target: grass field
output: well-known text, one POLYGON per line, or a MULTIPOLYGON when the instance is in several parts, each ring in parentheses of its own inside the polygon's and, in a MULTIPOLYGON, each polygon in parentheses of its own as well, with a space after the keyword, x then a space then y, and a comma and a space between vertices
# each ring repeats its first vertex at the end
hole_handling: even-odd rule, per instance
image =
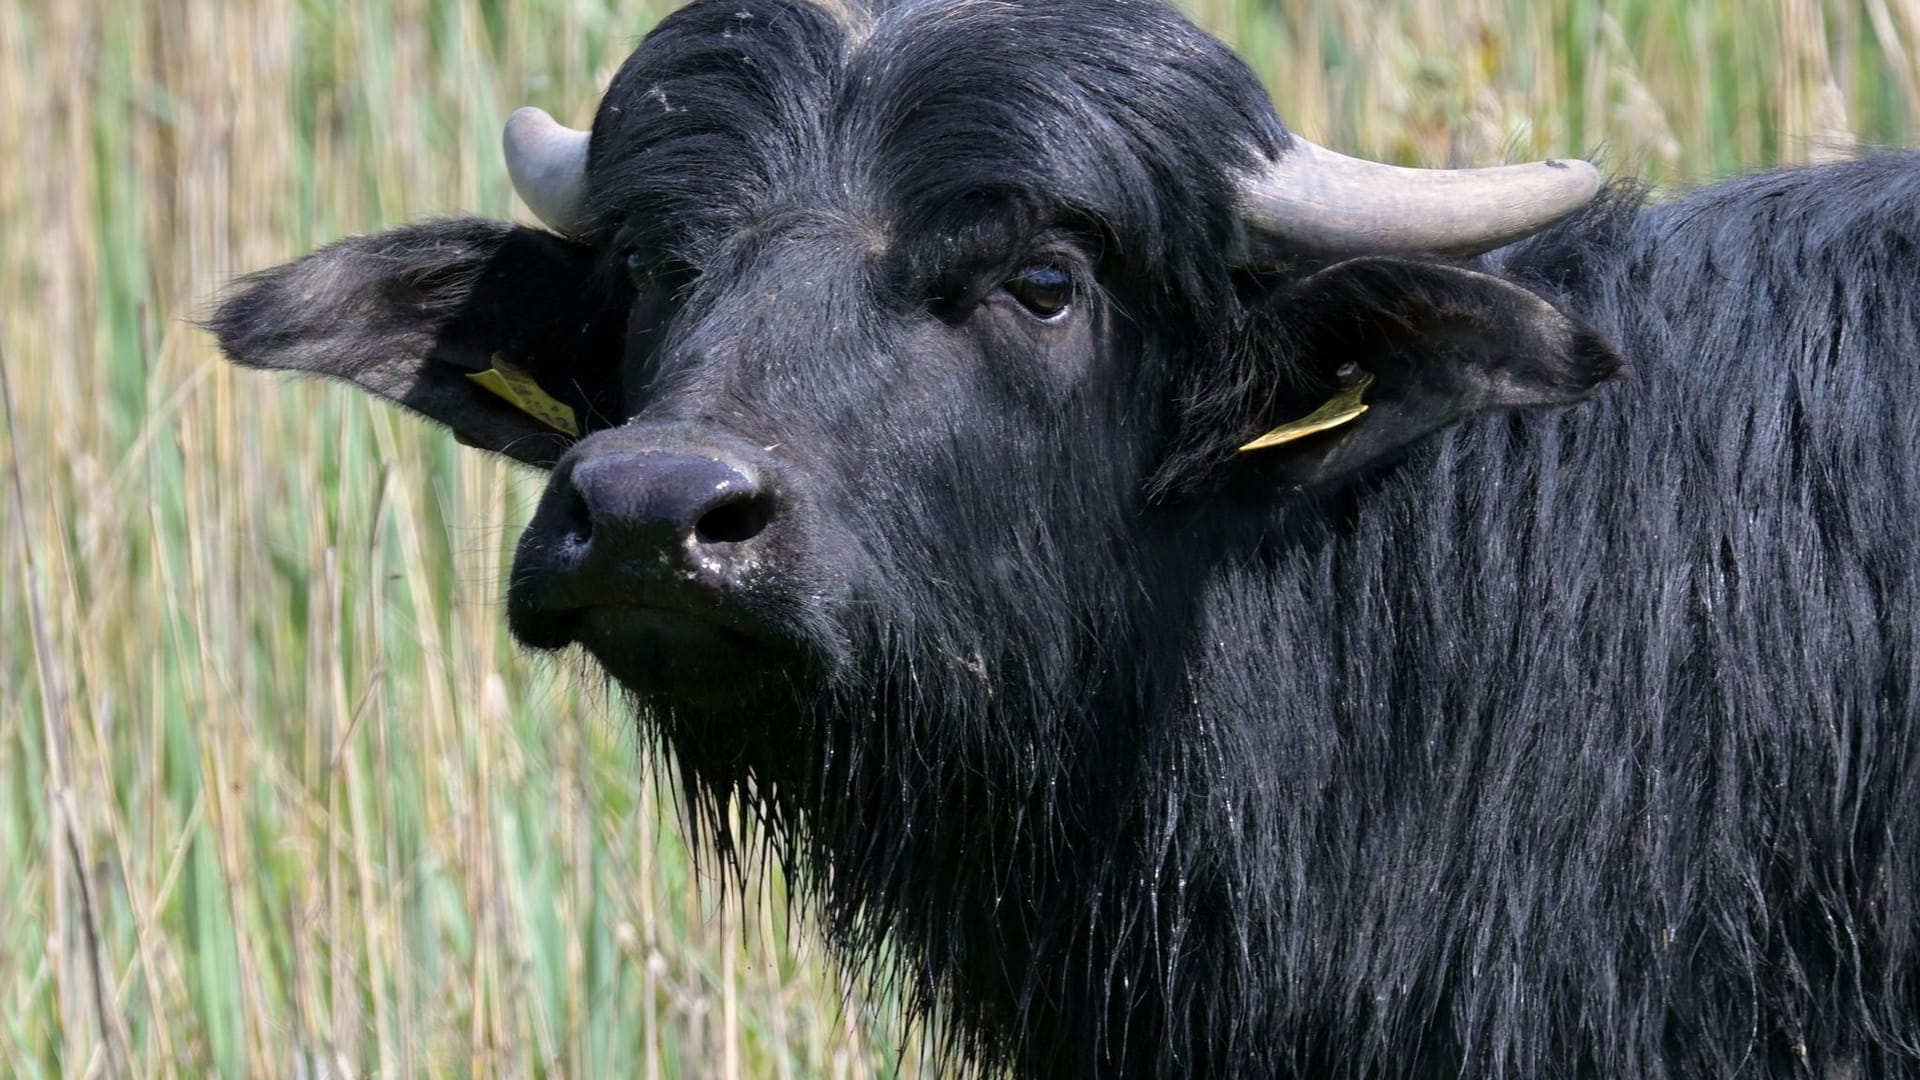
MULTIPOLYGON (((287 259, 331 238, 448 211, 517 212, 496 148, 498 125, 514 105, 535 102, 584 125, 604 79, 666 5, 620 0, 9 0, 0 6, 0 605, 0 1075, 341 1076, 345 1075, 912 1076, 927 1071, 883 997, 841 983, 773 883, 743 904, 700 876, 631 724, 588 677, 514 655, 498 598, 512 543, 540 482, 339 388, 231 372, 191 321, 232 275, 287 259)), ((1916 138, 1920 106, 1920 0, 1195 0, 1196 17, 1243 48, 1293 125, 1325 144, 1406 163, 1597 153, 1610 170, 1669 184, 1916 138)))

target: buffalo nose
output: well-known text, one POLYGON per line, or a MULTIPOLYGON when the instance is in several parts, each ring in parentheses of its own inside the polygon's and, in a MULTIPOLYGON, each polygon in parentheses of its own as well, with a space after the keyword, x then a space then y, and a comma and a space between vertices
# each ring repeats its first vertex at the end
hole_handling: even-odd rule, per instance
POLYGON ((708 620, 730 618, 768 577, 769 547, 780 542, 784 504, 776 494, 774 463, 744 447, 736 451, 702 447, 701 452, 592 445, 590 439, 559 464, 518 548, 508 595, 508 615, 516 637, 535 648, 556 648, 578 639, 583 625, 603 632, 624 620, 694 616, 708 620))
POLYGON ((774 517, 774 502, 748 467, 705 456, 659 451, 615 451, 587 457, 575 463, 566 481, 572 494, 572 525, 577 539, 608 554, 608 548, 627 556, 674 553, 697 557, 703 548, 748 542, 763 531, 774 517))

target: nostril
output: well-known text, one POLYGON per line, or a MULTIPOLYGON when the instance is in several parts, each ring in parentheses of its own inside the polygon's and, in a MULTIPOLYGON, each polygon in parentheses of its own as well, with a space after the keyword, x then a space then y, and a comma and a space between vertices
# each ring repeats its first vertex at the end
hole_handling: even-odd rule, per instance
POLYGON ((774 517, 774 502, 767 494, 743 493, 706 511, 695 524, 694 537, 701 543, 740 543, 751 539, 764 530, 774 517))
POLYGON ((554 524, 554 530, 558 538, 576 544, 584 544, 591 540, 593 529, 593 510, 588 494, 581 488, 577 472, 559 490, 558 497, 561 501, 554 524))

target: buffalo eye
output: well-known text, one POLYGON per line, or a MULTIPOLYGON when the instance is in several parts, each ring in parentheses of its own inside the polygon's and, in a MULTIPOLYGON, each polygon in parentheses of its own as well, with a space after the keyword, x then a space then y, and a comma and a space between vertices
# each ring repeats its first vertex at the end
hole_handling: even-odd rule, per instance
POLYGON ((1037 319, 1049 322, 1055 321, 1064 315, 1072 301, 1073 281, 1067 271, 1055 265, 1042 264, 1026 268, 1005 282, 1002 287, 1037 319))
POLYGON ((637 250, 628 252, 625 258, 625 265, 630 283, 636 291, 644 291, 652 285, 654 276, 651 264, 643 253, 637 250))

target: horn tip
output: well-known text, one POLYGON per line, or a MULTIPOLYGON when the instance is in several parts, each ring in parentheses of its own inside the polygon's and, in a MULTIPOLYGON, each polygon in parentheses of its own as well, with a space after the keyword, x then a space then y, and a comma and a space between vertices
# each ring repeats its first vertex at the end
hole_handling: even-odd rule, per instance
POLYGON ((540 107, 533 105, 526 105, 513 110, 507 121, 507 127, 524 129, 532 125, 545 126, 556 122, 550 114, 540 107))
POLYGON ((1573 158, 1547 159, 1541 163, 1544 167, 1567 173, 1559 180, 1570 192, 1583 194, 1584 199, 1590 199, 1598 193, 1602 183, 1601 174, 1595 165, 1583 159, 1573 158))
POLYGON ((545 134, 559 127, 557 121, 543 109, 537 106, 527 105, 516 109, 508 118, 503 130, 503 145, 511 155, 515 147, 524 147, 540 141, 545 134))
POLYGON ((525 105, 511 113, 502 131, 502 145, 509 175, 522 200, 540 220, 565 235, 576 236, 581 234, 590 133, 561 125, 542 108, 525 105))

